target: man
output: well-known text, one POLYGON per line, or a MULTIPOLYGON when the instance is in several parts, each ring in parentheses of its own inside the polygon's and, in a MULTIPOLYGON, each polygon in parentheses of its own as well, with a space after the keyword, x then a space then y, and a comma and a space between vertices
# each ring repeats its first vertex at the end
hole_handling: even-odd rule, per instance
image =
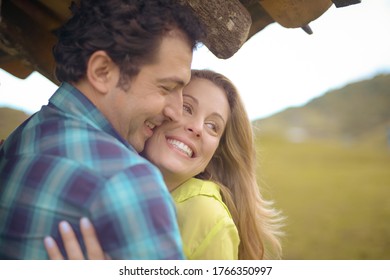
POLYGON ((177 227, 174 206, 159 171, 136 153, 143 150, 145 141, 153 134, 153 130, 165 121, 178 119, 182 111, 182 89, 189 82, 192 51, 202 35, 200 24, 190 10, 174 1, 152 0, 89 0, 81 1, 80 7, 72 6, 73 17, 58 31, 59 40, 53 51, 57 63, 56 76, 63 83, 44 107, 15 130, 0 148, 0 259, 47 259, 43 243, 44 236, 52 235, 61 246, 57 225, 62 220, 70 221, 76 229, 81 216, 87 216, 93 222, 104 250, 114 259, 183 259, 180 235, 177 227))

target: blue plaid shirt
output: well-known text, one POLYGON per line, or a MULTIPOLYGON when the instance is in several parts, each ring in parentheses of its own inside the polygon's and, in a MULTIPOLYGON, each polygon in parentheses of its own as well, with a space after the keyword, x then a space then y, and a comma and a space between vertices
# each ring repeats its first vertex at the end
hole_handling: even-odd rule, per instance
POLYGON ((176 221, 176 214, 173 201, 158 169, 142 157, 119 135, 96 107, 81 93, 69 84, 64 83, 49 100, 49 104, 27 120, 10 135, 0 149, 0 259, 48 259, 43 243, 44 236, 52 235, 65 253, 58 231, 58 223, 62 220, 68 220, 75 229, 81 243, 79 227, 79 219, 83 216, 89 217, 95 227, 104 251, 114 259, 183 259, 181 238, 176 221))

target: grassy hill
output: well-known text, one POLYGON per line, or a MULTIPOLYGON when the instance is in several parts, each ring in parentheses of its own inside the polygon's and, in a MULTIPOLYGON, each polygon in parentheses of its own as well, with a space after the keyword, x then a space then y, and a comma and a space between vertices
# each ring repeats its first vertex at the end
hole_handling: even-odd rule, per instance
POLYGON ((281 209, 287 217, 284 245, 284 259, 390 259, 390 147, 387 143, 387 135, 390 123, 390 75, 382 75, 371 80, 359 82, 328 93, 299 108, 290 108, 266 119, 255 121, 258 156, 258 177, 266 196, 274 200, 277 208, 281 209))
POLYGON ((302 141, 305 139, 325 139, 342 140, 345 142, 366 142, 375 145, 387 145, 387 139, 390 128, 390 75, 379 75, 373 79, 357 82, 336 90, 331 91, 301 107, 291 108, 265 119, 255 121, 253 124, 261 130, 261 134, 270 135, 278 135, 288 138, 292 141, 302 141))

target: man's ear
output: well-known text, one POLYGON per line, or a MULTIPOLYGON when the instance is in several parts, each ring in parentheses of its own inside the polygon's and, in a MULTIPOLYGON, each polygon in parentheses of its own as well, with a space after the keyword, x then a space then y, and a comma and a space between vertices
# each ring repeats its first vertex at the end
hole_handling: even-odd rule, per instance
POLYGON ((95 51, 90 57, 88 61, 86 75, 89 82, 99 93, 105 94, 109 91, 113 84, 115 85, 119 76, 119 71, 118 67, 107 54, 105 51, 95 51))

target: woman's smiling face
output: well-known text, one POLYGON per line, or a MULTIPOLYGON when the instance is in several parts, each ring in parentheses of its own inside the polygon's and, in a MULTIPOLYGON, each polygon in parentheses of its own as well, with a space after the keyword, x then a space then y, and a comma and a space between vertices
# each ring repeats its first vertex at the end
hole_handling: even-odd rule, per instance
POLYGON ((168 186, 171 191, 179 185, 190 178, 204 171, 216 150, 225 129, 230 113, 230 109, 225 92, 210 81, 202 78, 195 78, 183 89, 183 115, 180 120, 166 122, 156 129, 152 137, 147 141, 144 152, 144 155, 160 169, 168 186))

